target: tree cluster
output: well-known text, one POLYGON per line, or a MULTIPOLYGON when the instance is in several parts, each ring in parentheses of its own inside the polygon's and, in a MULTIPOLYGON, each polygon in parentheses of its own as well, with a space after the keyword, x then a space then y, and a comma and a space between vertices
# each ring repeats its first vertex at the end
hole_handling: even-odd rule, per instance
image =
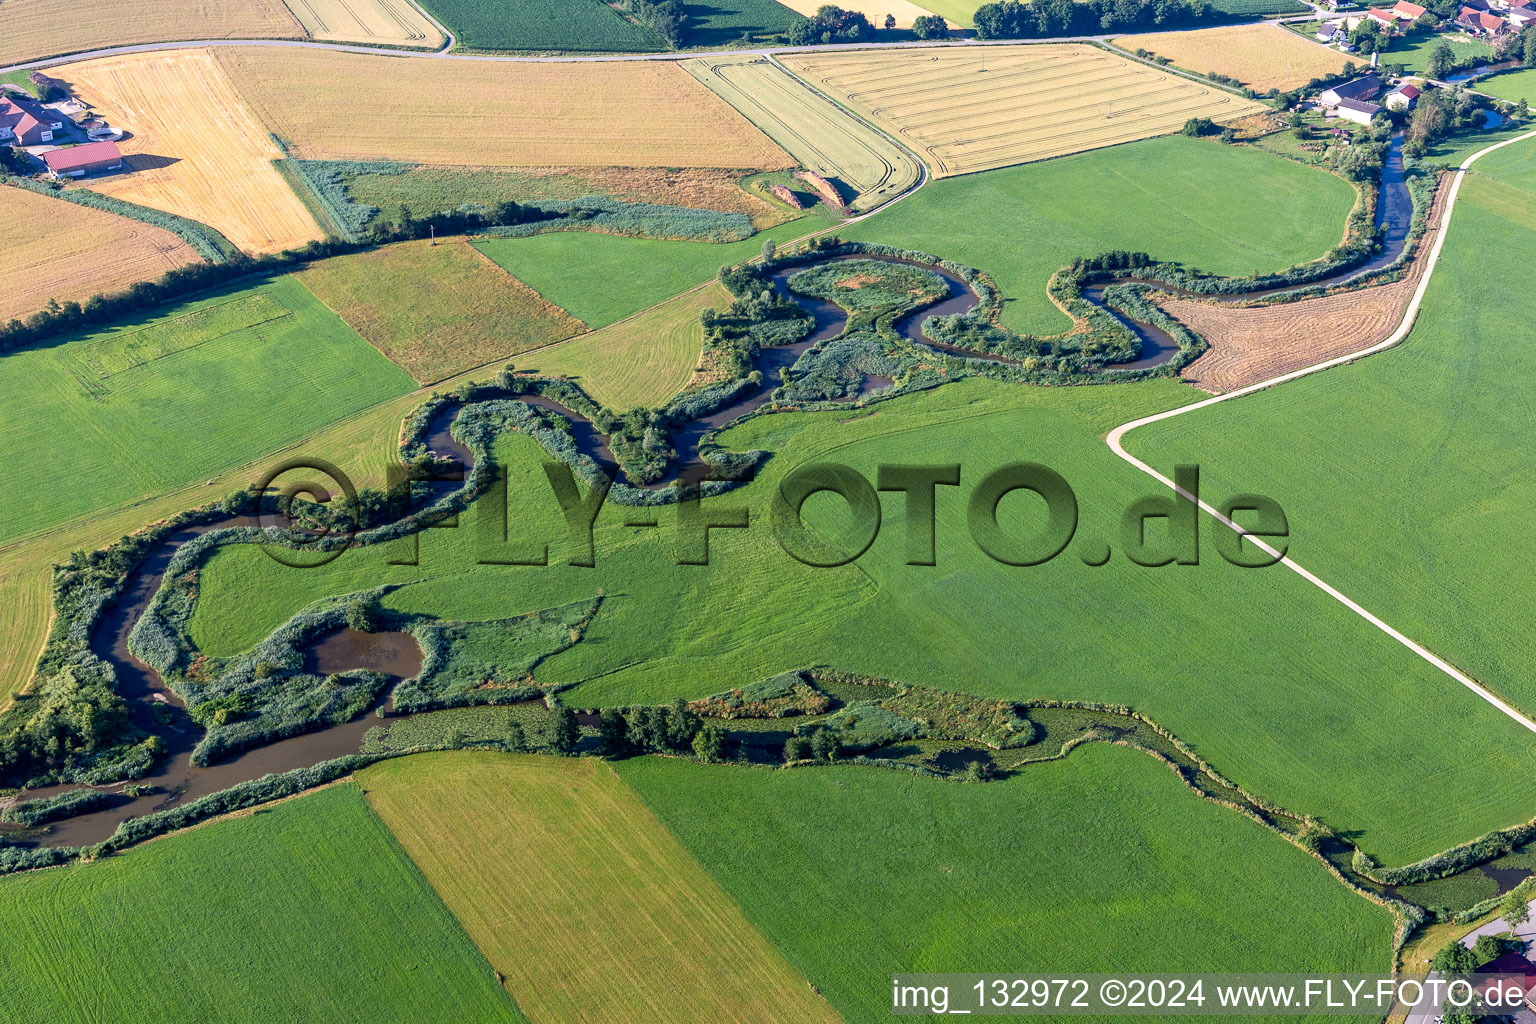
POLYGON ((1000 0, 980 6, 972 18, 980 39, 1036 38, 1123 31, 1150 26, 1173 27, 1210 23, 1227 17, 1202 0, 1027 0, 1000 0))
POLYGON ((684 4, 678 0, 625 0, 624 7, 642 23, 662 37, 672 48, 680 48, 686 45, 690 26, 690 17, 684 4))
POLYGON ((822 5, 812 17, 799 19, 790 25, 788 36, 790 44, 795 46, 820 44, 861 42, 869 40, 874 34, 874 27, 863 13, 848 11, 832 5, 822 5))
POLYGON ((691 751, 705 760, 723 760, 727 741, 723 730, 716 723, 704 723, 683 698, 679 698, 669 707, 640 706, 623 711, 612 708, 601 711, 598 727, 600 751, 607 756, 626 756, 639 753, 685 753, 691 751))
POLYGON ((1462 88, 1451 89, 1426 88, 1420 96, 1409 119, 1404 138, 1404 154, 1417 159, 1422 158, 1435 143, 1459 131, 1475 126, 1480 116, 1472 97, 1462 88))

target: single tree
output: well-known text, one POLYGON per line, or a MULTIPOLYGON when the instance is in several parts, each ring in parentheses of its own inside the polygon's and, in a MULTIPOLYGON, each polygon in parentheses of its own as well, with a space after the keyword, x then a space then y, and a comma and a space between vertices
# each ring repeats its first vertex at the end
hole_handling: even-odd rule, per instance
POLYGON ((815 730, 810 737, 812 755, 819 760, 835 761, 841 751, 841 742, 835 732, 822 727, 815 730))
POLYGON ((603 754, 609 756, 616 756, 625 752, 629 747, 628 722, 622 713, 616 709, 610 708, 603 710, 600 715, 598 729, 601 749, 603 754))
POLYGON ((346 619, 348 627, 358 632, 368 633, 377 632, 379 625, 376 609, 372 600, 364 598, 356 598, 348 604, 346 612, 346 619))
POLYGON ((772 260, 776 254, 776 243, 771 237, 764 239, 760 252, 761 258, 765 261, 772 260))
POLYGON ((528 747, 524 731, 520 723, 512 720, 508 727, 506 736, 504 740, 504 748, 511 753, 521 753, 526 751, 528 747))
POLYGON ((1530 911, 1529 904, 1536 895, 1536 875, 1521 882, 1506 895, 1500 905, 1501 915, 1504 921, 1514 928, 1529 921, 1530 911))
POLYGON ((667 744, 675 749, 686 750, 692 742, 700 729, 700 717, 691 710, 683 698, 679 697, 675 699, 666 719, 667 744))
POLYGON ((884 27, 887 31, 896 29, 896 18, 891 14, 886 14, 884 21, 884 27))
POLYGON ((1432 48, 1427 59, 1427 68, 1429 76, 1434 79, 1444 79, 1450 72, 1455 63, 1455 53, 1451 46, 1443 41, 1432 48))
POLYGON ((580 729, 573 711, 567 707, 561 706, 555 711, 550 731, 550 743, 559 752, 568 752, 573 751, 580 739, 580 729))
POLYGON ((792 736, 785 742, 784 757, 786 763, 805 760, 811 758, 813 754, 810 741, 806 738, 801 736, 792 736))
POLYGON ((1454 939, 1436 953, 1430 964, 1432 970, 1445 974, 1457 974, 1468 973, 1475 969, 1479 964, 1473 951, 1454 939))
POLYGON ((691 745, 695 755, 704 761, 714 763, 725 759, 726 747, 726 732, 717 724, 712 722, 703 725, 692 739, 691 745))

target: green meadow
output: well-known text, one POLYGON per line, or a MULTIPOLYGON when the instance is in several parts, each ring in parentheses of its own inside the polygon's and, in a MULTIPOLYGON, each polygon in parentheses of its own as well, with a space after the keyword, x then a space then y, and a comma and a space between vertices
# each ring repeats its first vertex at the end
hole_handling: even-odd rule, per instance
POLYGON ((781 244, 835 224, 837 219, 818 211, 734 243, 658 240, 575 231, 550 232, 523 238, 484 239, 473 243, 484 254, 545 297, 597 330, 714 278, 722 267, 758 255, 766 238, 781 244))
POLYGON ((850 238, 922 250, 982 269, 994 278, 1007 298, 1002 321, 1018 331, 1050 334, 1066 330, 1071 322, 1050 302, 1045 289, 1050 275, 1073 259, 1115 249, 1141 250, 1218 274, 1239 275, 1276 270, 1317 258, 1340 242, 1356 193, 1339 177, 1249 147, 1224 147, 1212 142, 1172 136, 1034 164, 936 181, 891 208, 841 232, 850 238))
MULTIPOLYGON (((776 451, 755 482, 703 505, 747 507, 749 529, 712 531, 708 566, 679 565, 676 509, 656 509, 657 527, 628 526, 631 511, 608 505, 595 529, 596 569, 570 566, 572 548, 540 465, 542 450, 524 436, 504 435, 495 451, 509 473, 509 544, 482 545, 486 525, 499 529, 502 512, 486 500, 460 518, 460 526, 421 535, 418 566, 385 564, 409 555, 409 544, 356 548, 320 570, 287 569, 248 545, 219 549, 203 574, 192 636, 208 654, 226 655, 245 650, 305 605, 325 595, 402 583, 386 601, 399 609, 461 620, 490 620, 606 593, 583 641, 538 666, 540 681, 577 685, 565 699, 576 707, 701 696, 812 663, 989 696, 1070 698, 1129 703, 1188 740, 1222 772, 1265 797, 1359 834, 1366 848, 1389 863, 1412 860, 1527 815, 1532 785, 1523 781, 1536 739, 1284 569, 1239 569, 1217 557, 1208 527, 1200 565, 1146 568, 1123 557, 1119 521, 1134 501, 1159 490, 1109 452, 1100 437, 1117 423, 1193 399, 1188 389, 1167 380, 1119 387, 1043 388, 965 381, 877 406, 863 414, 785 413, 754 419, 724 435, 727 446, 776 451), (854 563, 824 570, 801 565, 781 550, 768 523, 768 496, 795 466, 835 460, 873 480, 880 464, 963 463, 961 488, 939 488, 936 567, 907 565, 903 496, 884 494, 884 524, 872 547, 854 563), (1017 461, 1043 462, 1069 480, 1081 509, 1077 537, 1061 558, 1033 568, 1006 567, 981 553, 965 526, 968 489, 994 468, 1017 461), (548 567, 479 564, 483 560, 527 559, 548 543, 548 567), (1107 542, 1116 550, 1108 565, 1091 568, 1107 542)), ((1015 494, 999 506, 1005 529, 1033 537, 1045 518, 1039 504, 1015 494)), ((839 500, 823 493, 806 502, 805 513, 819 531, 839 531, 839 500)))
POLYGON ((200 480, 230 466, 265 455, 330 422, 416 387, 411 378, 369 345, 291 276, 175 306, 160 315, 9 354, 0 360, 0 389, 7 397, 0 419, 0 452, 14 475, 0 506, 0 539, 14 537, 110 506, 200 480))
POLYGON ((1382 53, 1380 59, 1383 64, 1403 64, 1410 73, 1428 74, 1429 53, 1442 43, 1449 45, 1457 60, 1475 56, 1492 56, 1493 48, 1486 43, 1469 37, 1457 31, 1445 31, 1434 33, 1423 33, 1410 38, 1400 37, 1394 40, 1390 49, 1382 53))
POLYGON ((345 784, 158 841, 102 861, 32 872, 0 880, 0 927, 11 940, 0 946, 0 983, 6 994, 5 1019, 20 1024, 153 1020, 164 1024, 306 1020, 383 1024, 438 1020, 526 1024, 486 962, 355 786, 345 784))
POLYGON ((618 763, 619 773, 746 912, 747 917, 849 1021, 879 1021, 890 1014, 890 976, 897 972, 1000 971, 1178 971, 1369 972, 1388 969, 1392 915, 1337 883, 1316 860, 1256 823, 1192 794, 1168 769, 1137 751, 1090 743, 1064 761, 1030 766, 1011 779, 982 785, 947 782, 866 768, 836 767, 772 771, 706 766, 671 759, 641 758, 618 763))
POLYGON ((1530 713, 1536 711, 1536 650, 1529 642, 1530 623, 1536 615, 1536 543, 1528 526, 1536 498, 1536 469, 1530 442, 1536 420, 1528 385, 1536 371, 1536 354, 1529 342, 1536 297, 1519 273, 1490 273, 1491 264, 1517 266, 1536 256, 1536 145, 1526 141, 1485 157, 1463 184, 1444 249, 1413 331, 1400 346, 1364 360, 1132 433, 1126 447, 1159 467, 1197 459, 1218 488, 1240 482, 1281 502, 1291 519, 1296 560, 1530 713))
POLYGON ((1475 82, 1471 87, 1481 92, 1517 103, 1522 100, 1536 103, 1536 69, 1526 69, 1493 75, 1475 82))

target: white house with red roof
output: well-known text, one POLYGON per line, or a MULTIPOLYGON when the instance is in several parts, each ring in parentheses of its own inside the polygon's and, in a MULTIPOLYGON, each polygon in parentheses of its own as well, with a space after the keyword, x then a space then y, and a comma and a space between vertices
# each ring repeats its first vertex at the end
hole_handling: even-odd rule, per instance
POLYGON ((65 120, 64 116, 27 99, 0 92, 0 143, 21 146, 41 145, 54 141, 54 132, 63 129, 65 120))

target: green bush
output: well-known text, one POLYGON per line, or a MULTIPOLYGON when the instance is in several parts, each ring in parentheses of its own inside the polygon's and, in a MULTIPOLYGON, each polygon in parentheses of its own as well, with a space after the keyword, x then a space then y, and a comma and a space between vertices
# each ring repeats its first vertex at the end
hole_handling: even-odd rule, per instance
POLYGON ((90 789, 82 789, 64 793, 51 797, 16 803, 0 811, 0 820, 25 826, 32 827, 90 812, 111 804, 114 800, 113 794, 90 789))

